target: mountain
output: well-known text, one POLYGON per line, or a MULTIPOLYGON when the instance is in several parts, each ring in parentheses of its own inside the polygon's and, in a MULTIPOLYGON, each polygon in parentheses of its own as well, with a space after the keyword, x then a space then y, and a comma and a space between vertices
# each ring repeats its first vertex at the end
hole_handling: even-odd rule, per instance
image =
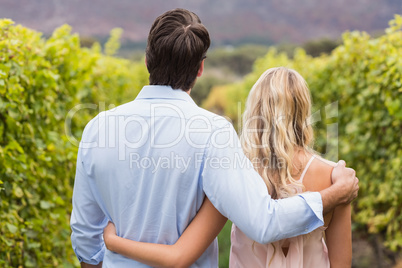
POLYGON ((350 30, 362 30, 371 32, 385 29, 395 13, 402 14, 402 0, 396 0, 333 0, 329 1, 309 0, 193 0, 149 0, 145 1, 135 0, 0 0, 0 18, 10 18, 16 22, 28 27, 50 34, 55 28, 65 23, 70 24, 76 32, 83 36, 89 37, 106 38, 112 28, 119 27, 124 29, 123 39, 132 42, 144 43, 153 20, 167 10, 177 7, 187 8, 197 13, 210 32, 214 45, 220 44, 245 42, 276 43, 284 42, 301 43, 307 40, 326 37, 331 38, 338 38, 343 31, 350 30))

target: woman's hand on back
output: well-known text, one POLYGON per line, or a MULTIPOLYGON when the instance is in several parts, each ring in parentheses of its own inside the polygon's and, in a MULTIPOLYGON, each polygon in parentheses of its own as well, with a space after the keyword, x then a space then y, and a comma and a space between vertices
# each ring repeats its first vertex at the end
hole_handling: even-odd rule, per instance
POLYGON ((110 247, 110 240, 117 236, 117 234, 115 226, 112 222, 109 221, 107 226, 105 227, 103 235, 105 244, 108 249, 111 250, 110 247))

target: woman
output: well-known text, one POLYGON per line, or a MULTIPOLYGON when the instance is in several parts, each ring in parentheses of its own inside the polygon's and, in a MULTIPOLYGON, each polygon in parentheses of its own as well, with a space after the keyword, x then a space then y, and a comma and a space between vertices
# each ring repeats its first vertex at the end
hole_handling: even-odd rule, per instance
MULTIPOLYGON (((284 198, 305 191, 319 191, 331 186, 331 174, 334 164, 317 156, 311 148, 313 137, 313 129, 307 122, 311 112, 310 94, 304 79, 296 71, 282 67, 267 70, 256 82, 249 94, 243 119, 244 125, 241 137, 243 150, 265 182, 269 193, 274 198, 284 198)), ((230 267, 351 267, 351 210, 350 205, 337 206, 331 213, 324 216, 324 226, 308 234, 264 245, 256 243, 243 234, 235 225, 232 226, 230 267)), ((117 236, 113 223, 107 226, 104 233, 105 242, 108 249, 152 266, 173 267, 186 267, 192 264, 210 244, 224 226, 226 220, 206 198, 203 205, 190 225, 174 245, 162 245, 131 241, 117 236)))

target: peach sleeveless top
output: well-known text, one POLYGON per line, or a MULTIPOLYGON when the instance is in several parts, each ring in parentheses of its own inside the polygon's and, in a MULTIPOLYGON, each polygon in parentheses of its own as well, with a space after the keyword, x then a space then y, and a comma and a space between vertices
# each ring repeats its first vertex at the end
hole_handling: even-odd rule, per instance
MULTIPOLYGON (((258 268, 268 267, 277 268, 293 268, 312 267, 329 268, 328 250, 323 237, 323 233, 327 227, 321 227, 308 234, 282 240, 269 244, 259 244, 250 239, 239 229, 233 223, 231 234, 231 246, 229 267, 234 268, 241 268, 245 267, 258 268), (288 248, 287 255, 283 252, 282 248, 288 248)), ((302 182, 307 170, 315 157, 314 154, 308 162, 300 177, 299 181, 302 182)), ((299 193, 303 189, 297 189, 299 193)))

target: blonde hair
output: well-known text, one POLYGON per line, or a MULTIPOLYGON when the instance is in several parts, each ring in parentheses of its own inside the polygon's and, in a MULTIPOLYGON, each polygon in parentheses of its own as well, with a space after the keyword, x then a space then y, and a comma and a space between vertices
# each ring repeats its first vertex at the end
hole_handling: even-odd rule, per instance
POLYGON ((296 194, 295 185, 303 186, 292 177, 299 174, 291 174, 295 170, 301 173, 301 168, 296 167, 293 160, 296 152, 300 149, 304 152, 310 151, 309 147, 313 140, 313 130, 307 121, 311 113, 311 102, 310 93, 306 82, 301 75, 294 70, 283 67, 269 69, 262 74, 250 91, 246 104, 246 108, 243 117, 243 129, 241 135, 241 141, 244 152, 266 183, 270 195, 274 198, 283 198, 296 194))

